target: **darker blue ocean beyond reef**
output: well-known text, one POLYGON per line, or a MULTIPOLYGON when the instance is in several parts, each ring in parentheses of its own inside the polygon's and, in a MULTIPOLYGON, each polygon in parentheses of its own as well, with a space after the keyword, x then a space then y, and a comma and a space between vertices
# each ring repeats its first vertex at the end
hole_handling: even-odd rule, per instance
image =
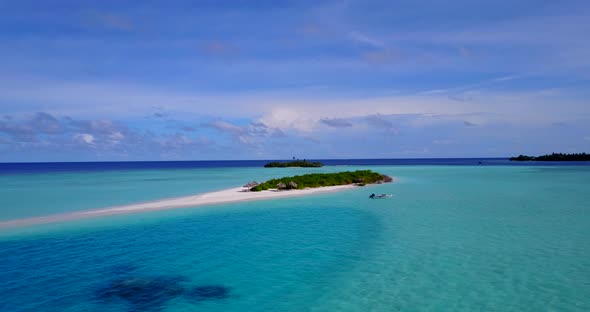
POLYGON ((265 161, 17 164, 2 164, 0 179, 0 221, 101 208, 128 203, 207 192, 279 176, 318 172, 369 169, 395 177, 394 183, 355 188, 351 190, 301 197, 129 214, 15 229, 0 229, 0 312, 82 312, 275 311, 519 311, 590 311, 590 166, 572 163, 511 163, 504 159, 420 160, 335 160, 321 168, 261 168, 265 161), (370 193, 394 194, 390 199, 367 199, 370 193))
MULTIPOLYGON (((225 168, 248 167, 260 167, 269 162, 274 160, 233 160, 229 161, 156 161, 85 162, 9 163, 0 163, 0 174, 15 173, 69 172, 90 171, 119 170, 150 169, 178 169, 201 168, 225 168)), ((328 166, 343 166, 348 165, 352 166, 387 165, 435 165, 460 166, 481 165, 544 166, 569 166, 590 165, 590 162, 520 162, 510 161, 506 158, 428 158, 424 159, 337 159, 309 160, 310 161, 320 161, 328 166)))

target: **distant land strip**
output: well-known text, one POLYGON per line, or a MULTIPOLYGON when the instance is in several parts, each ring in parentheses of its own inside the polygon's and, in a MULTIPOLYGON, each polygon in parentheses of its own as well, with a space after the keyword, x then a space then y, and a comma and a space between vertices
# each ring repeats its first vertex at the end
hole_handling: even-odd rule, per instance
POLYGON ((299 160, 295 160, 297 161, 285 162, 271 162, 264 165, 264 167, 269 168, 276 168, 295 167, 320 167, 324 166, 324 164, 320 162, 309 162, 305 160, 301 161, 299 160))
POLYGON ((510 160, 513 161, 590 161, 590 154, 584 153, 574 153, 570 154, 558 153, 549 154, 540 156, 534 156, 520 155, 517 157, 511 157, 510 160))

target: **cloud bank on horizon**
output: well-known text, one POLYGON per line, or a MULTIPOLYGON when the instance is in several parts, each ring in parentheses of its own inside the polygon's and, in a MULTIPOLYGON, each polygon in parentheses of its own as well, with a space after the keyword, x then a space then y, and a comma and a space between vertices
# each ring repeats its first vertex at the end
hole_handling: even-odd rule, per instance
POLYGON ((98 2, 62 1, 40 2, 23 0, 0 2, 0 161, 164 160, 322 158, 500 157, 524 153, 577 152, 590 151, 590 40, 590 4, 586 1, 541 2, 537 1, 386 1, 382 0, 318 1, 102 1, 98 2))

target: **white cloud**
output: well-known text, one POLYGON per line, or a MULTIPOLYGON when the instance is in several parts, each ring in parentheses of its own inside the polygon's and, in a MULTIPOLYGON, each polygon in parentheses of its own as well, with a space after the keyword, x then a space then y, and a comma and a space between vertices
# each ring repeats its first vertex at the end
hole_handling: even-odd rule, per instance
POLYGON ((118 142, 124 139, 125 137, 121 132, 117 131, 115 132, 110 134, 109 137, 109 138, 115 142, 118 142))
POLYGON ((457 144, 457 142, 453 140, 447 139, 438 139, 440 140, 435 140, 431 143, 438 145, 450 145, 457 144))
POLYGON ((384 46, 384 43, 366 34, 359 31, 353 31, 349 32, 348 36, 355 41, 358 42, 369 45, 374 47, 381 48, 384 46))
POLYGON ((73 137, 79 141, 85 143, 89 145, 93 145, 95 140, 93 135, 85 133, 81 133, 83 134, 78 134, 73 137))
POLYGON ((345 119, 337 118, 332 119, 328 118, 322 118, 324 119, 320 119, 320 123, 322 123, 330 127, 337 128, 348 128, 353 126, 353 124, 349 121, 345 119))
POLYGON ((319 120, 311 116, 305 112, 289 108, 277 108, 269 110, 271 111, 265 114, 259 120, 270 127, 277 128, 282 130, 291 129, 304 132, 309 132, 313 130, 319 120))
POLYGON ((206 124, 204 125, 221 131, 230 133, 236 135, 240 135, 244 133, 245 132, 244 128, 238 126, 225 121, 219 120, 206 124))
MULTIPOLYGON (((336 92, 328 90, 305 92, 290 90, 270 92, 248 92, 227 94, 206 94, 142 86, 80 82, 75 83, 42 81, 36 83, 12 81, 0 84, 0 103, 17 103, 3 109, 2 113, 16 115, 51 107, 51 114, 81 118, 93 118, 94 124, 86 126, 94 129, 111 127, 110 131, 114 131, 111 124, 100 124, 100 119, 125 119, 142 118, 153 111, 153 107, 166 106, 168 118, 183 120, 193 120, 203 117, 258 120, 271 128, 285 130, 291 129, 308 133, 315 129, 322 118, 335 119, 347 119, 378 114, 387 115, 411 114, 452 115, 471 115, 463 120, 476 124, 484 124, 491 119, 514 123, 534 124, 545 123, 556 120, 567 120, 590 117, 579 112, 587 112, 584 94, 556 89, 521 91, 488 91, 484 90, 470 91, 468 101, 451 100, 446 94, 397 94, 381 96, 371 96, 336 92)), ((240 127, 219 121, 211 124, 217 128, 236 132, 245 131, 240 127)), ((416 121, 429 122, 426 117, 416 121)))

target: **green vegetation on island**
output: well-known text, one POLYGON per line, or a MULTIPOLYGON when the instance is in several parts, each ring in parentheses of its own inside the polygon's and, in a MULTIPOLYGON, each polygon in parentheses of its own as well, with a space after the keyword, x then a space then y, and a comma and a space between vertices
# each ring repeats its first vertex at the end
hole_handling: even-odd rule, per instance
POLYGON ((377 173, 370 170, 358 170, 356 171, 350 171, 335 173, 324 173, 308 174, 269 180, 250 188, 251 191, 259 191, 271 189, 298 189, 313 188, 329 186, 344 185, 355 184, 361 186, 366 184, 370 184, 391 182, 393 179, 389 176, 377 173))
POLYGON ((271 162, 264 165, 264 167, 269 168, 276 168, 295 167, 322 167, 323 165, 322 163, 318 162, 309 162, 305 160, 295 160, 297 161, 285 162, 271 162))
POLYGON ((517 157, 511 157, 510 160, 513 161, 590 161, 590 154, 582 153, 565 154, 563 153, 553 153, 548 155, 536 156, 538 157, 532 156, 520 155, 517 157))

